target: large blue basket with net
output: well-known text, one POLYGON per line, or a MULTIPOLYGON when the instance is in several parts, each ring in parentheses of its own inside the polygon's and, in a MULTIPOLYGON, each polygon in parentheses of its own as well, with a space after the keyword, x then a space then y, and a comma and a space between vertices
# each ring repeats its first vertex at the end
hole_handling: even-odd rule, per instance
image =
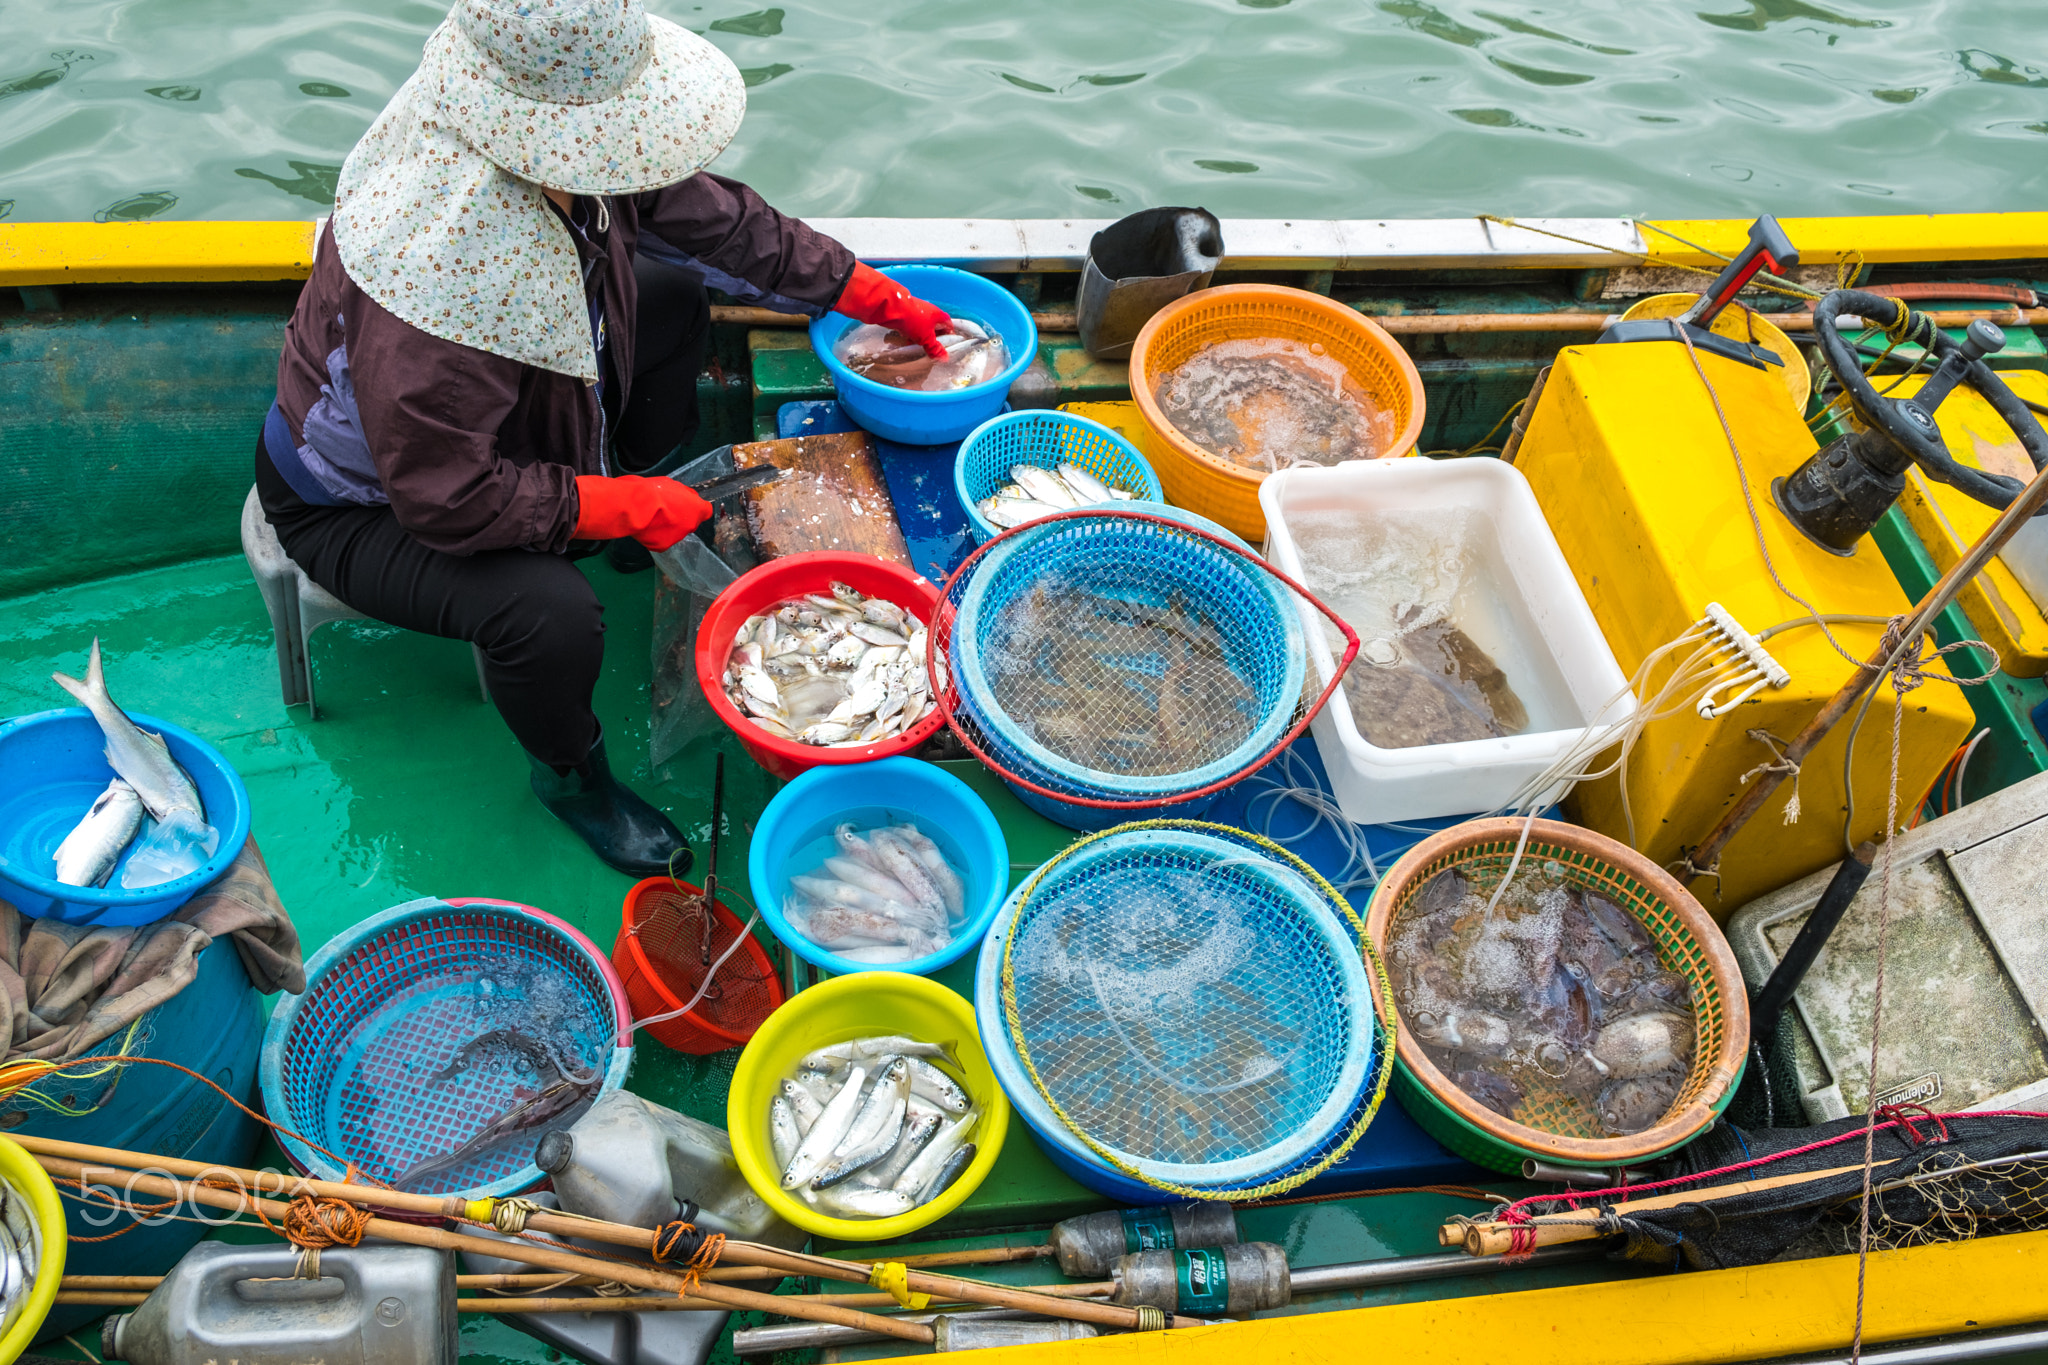
POLYGON ((998 415, 978 427, 962 442, 955 460, 955 487, 977 545, 997 536, 1000 529, 977 509, 979 503, 1013 481, 1012 471, 1021 464, 1053 472, 1061 463, 1073 463, 1107 486, 1128 493, 1133 501, 1164 503, 1164 493, 1155 473, 1133 445, 1104 424, 1075 414, 1049 409, 1031 409, 998 415))
POLYGON ((1330 693, 1304 697, 1305 639, 1292 593, 1308 596, 1220 528, 1181 510, 1134 502, 1111 509, 1080 509, 1009 531, 982 548, 948 581, 932 632, 934 676, 946 679, 939 705, 962 740, 1039 813, 1074 828, 1099 830, 1143 812, 1187 815, 1290 743, 1330 693))
POLYGON ((532 1155, 543 1132, 573 1123, 598 1097, 622 1085, 630 1060, 630 1013, 612 965, 581 932, 547 912, 509 902, 426 898, 385 910, 329 941, 308 964, 306 992, 283 998, 266 1031, 259 1074, 263 1099, 286 1153, 300 1169, 321 1179, 347 1180, 350 1170, 415 1193, 503 1197, 534 1187, 544 1178, 532 1155))
POLYGON ((1356 913, 1314 870, 1276 845, 1240 830, 1188 821, 1146 821, 1121 826, 1079 842, 1043 866, 1014 893, 983 942, 977 978, 977 1009, 992 1066, 1019 1114, 1054 1161, 1083 1182, 1127 1201, 1155 1194, 1244 1200, 1271 1197, 1317 1176, 1349 1152, 1378 1110, 1392 1057, 1385 981, 1356 913))

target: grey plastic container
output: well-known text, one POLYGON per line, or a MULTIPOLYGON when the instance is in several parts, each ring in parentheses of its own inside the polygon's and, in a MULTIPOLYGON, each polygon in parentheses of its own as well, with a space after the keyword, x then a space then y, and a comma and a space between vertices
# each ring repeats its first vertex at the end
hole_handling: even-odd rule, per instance
MULTIPOLYGON (((773 1213, 740 1176, 726 1132, 619 1090, 602 1098, 571 1128, 547 1133, 538 1144, 535 1162, 551 1175, 556 1193, 531 1196, 540 1205, 648 1229, 681 1216, 706 1230, 790 1249, 801 1248, 806 1235, 773 1213)), ((509 1324, 591 1365, 703 1365, 718 1342, 730 1315, 717 1312, 504 1314, 509 1324)), ((509 1259, 465 1253, 464 1263, 472 1273, 520 1273, 531 1268, 509 1259)), ((552 1237, 565 1245, 617 1255, 617 1248, 552 1237)))
POLYGON ((1150 1305, 1166 1311, 1198 1317, 1235 1316, 1288 1305, 1291 1300, 1290 1272, 1284 1251, 1273 1243, 1253 1242, 1212 1249, 1154 1250, 1124 1256, 1111 1268, 1112 1302, 1124 1306, 1150 1305))
POLYGON ((455 1268, 451 1254, 424 1248, 385 1245, 323 1251, 317 1278, 294 1278, 299 1257, 291 1248, 243 1246, 205 1240, 190 1250, 133 1313, 108 1318, 102 1328, 102 1354, 138 1365, 306 1365, 455 1365, 458 1359, 455 1268))
MULTIPOLYGON (((2048 934, 2042 931, 2043 869, 2048 866, 2048 774, 2038 774, 1899 835, 1891 855, 1894 887, 1886 949, 1887 984, 1878 1080, 1880 1103, 1925 1105, 1936 1111, 2040 1109, 2048 1093, 2048 934)), ((1777 1031, 1806 1121, 1817 1124, 1865 1112, 1869 1101, 1870 1023, 1884 877, 1884 853, 1795 992, 1777 1031)), ((1726 935, 1752 991, 1762 987, 1835 872, 1832 866, 1750 902, 1728 918, 1726 935)))
POLYGON ((1221 1247, 1238 1243, 1240 1236, 1234 1209, 1227 1203, 1208 1201, 1168 1206, 1111 1210, 1070 1218, 1055 1225, 1049 1239, 1063 1275, 1079 1279, 1097 1279, 1107 1274, 1119 1258, 1139 1251, 1221 1247))
POLYGON ((1077 324, 1083 346, 1091 355, 1103 359, 1127 358, 1138 332, 1157 311, 1192 291, 1207 287, 1224 253, 1220 221, 1202 208, 1156 208, 1129 215, 1094 235, 1082 274, 1077 302, 1077 324))

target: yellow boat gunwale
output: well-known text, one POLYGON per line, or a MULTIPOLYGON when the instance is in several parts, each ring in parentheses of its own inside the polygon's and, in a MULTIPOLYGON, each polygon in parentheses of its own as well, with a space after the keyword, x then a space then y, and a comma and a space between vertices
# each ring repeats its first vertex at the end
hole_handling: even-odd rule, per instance
MULTIPOLYGON (((67 284, 256 282, 303 279, 311 269, 315 220, 289 221, 150 222, 116 223, 78 222, 0 224, 0 287, 67 284)), ((1866 263, 2003 260, 2048 257, 2048 211, 1798 218, 1780 220, 1808 264, 1831 264, 1856 251, 1866 263)), ((1643 234, 1651 265, 1716 266, 1717 258, 1681 244, 1678 238, 1730 256, 1746 243, 1749 220, 1700 219, 1651 221, 1652 230, 1643 234)))

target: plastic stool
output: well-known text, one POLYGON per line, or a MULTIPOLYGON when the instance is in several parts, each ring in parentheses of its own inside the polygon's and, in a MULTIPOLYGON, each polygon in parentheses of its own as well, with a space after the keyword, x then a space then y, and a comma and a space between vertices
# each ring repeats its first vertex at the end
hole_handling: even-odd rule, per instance
MULTIPOLYGON (((244 503, 241 525, 242 548, 263 597, 273 625, 283 699, 287 706, 304 703, 312 720, 318 717, 309 658, 309 639, 317 627, 335 621, 370 618, 339 600, 309 578, 284 552, 273 528, 264 515, 256 489, 253 485, 244 503)), ((480 691, 485 702, 490 701, 483 650, 472 644, 480 691)))

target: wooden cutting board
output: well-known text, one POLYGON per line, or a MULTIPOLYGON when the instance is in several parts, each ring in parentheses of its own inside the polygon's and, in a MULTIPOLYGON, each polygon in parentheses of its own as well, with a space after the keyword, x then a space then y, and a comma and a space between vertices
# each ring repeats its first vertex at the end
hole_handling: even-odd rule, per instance
POLYGON ((773 464, 790 471, 780 482, 743 493, 748 521, 762 561, 801 552, 830 551, 865 553, 913 567, 871 438, 862 431, 737 444, 732 453, 738 471, 773 464))

